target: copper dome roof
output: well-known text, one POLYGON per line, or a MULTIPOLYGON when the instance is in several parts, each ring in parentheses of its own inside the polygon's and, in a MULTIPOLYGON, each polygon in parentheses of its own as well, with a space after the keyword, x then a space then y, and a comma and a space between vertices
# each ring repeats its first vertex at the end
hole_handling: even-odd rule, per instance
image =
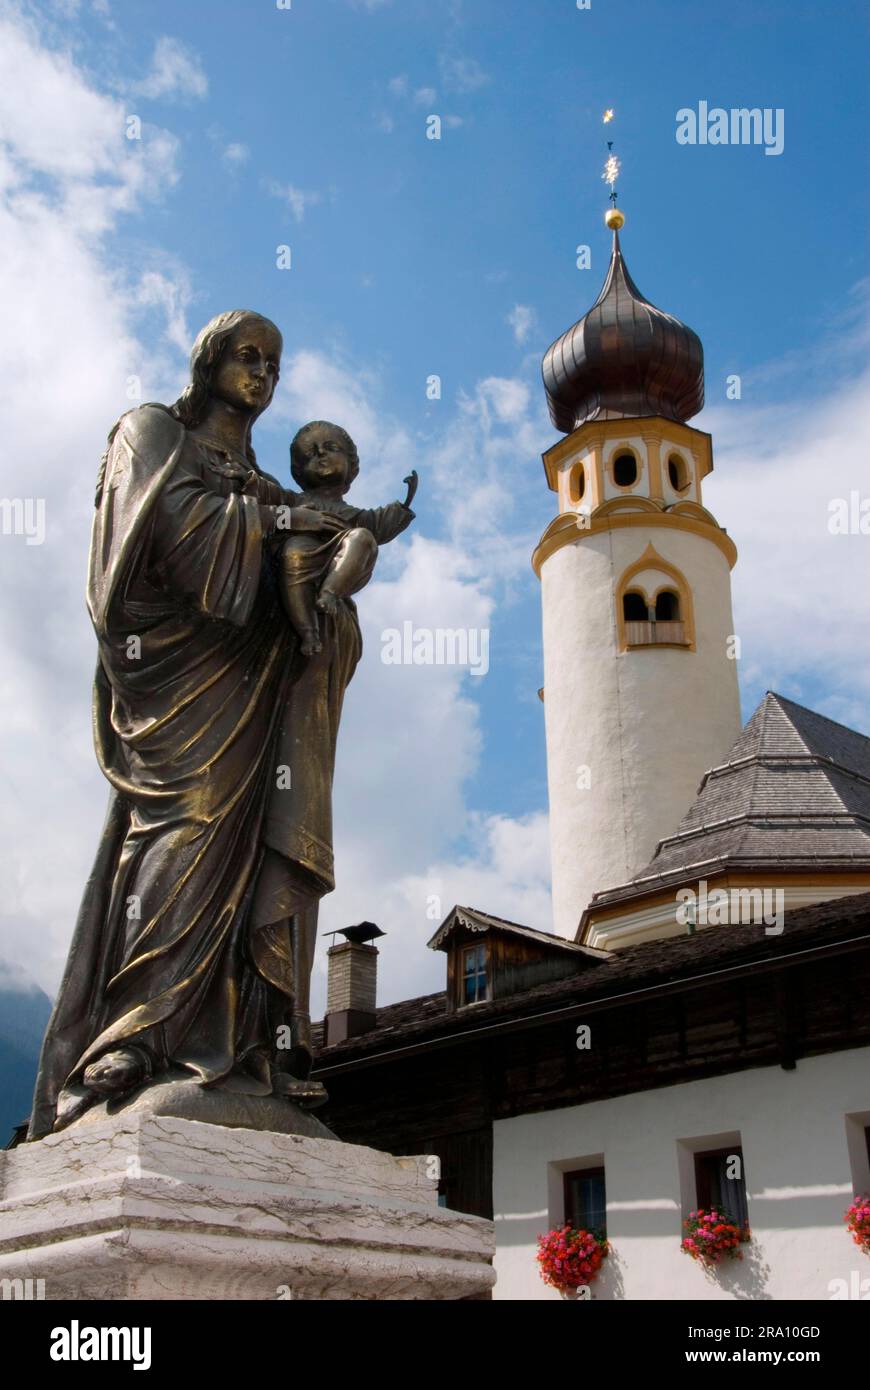
POLYGON ((630 277, 615 231, 611 260, 605 283, 595 304, 577 323, 553 343, 544 356, 542 370, 551 420, 560 431, 569 433, 588 420, 657 415, 685 422, 703 407, 704 398, 702 342, 692 329, 646 300, 630 277))

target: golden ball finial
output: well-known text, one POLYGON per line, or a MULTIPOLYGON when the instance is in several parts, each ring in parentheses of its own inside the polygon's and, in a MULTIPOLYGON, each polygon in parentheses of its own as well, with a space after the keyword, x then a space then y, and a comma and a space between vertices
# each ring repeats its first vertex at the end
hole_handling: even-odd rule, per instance
POLYGON ((605 222, 608 228, 615 230, 619 230, 624 226, 625 220, 624 214, 616 207, 611 207, 605 214, 605 222))

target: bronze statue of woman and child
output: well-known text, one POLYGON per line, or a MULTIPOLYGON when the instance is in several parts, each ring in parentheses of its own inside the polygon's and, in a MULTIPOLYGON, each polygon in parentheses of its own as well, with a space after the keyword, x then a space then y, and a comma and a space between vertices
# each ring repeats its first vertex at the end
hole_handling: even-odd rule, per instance
POLYGON ((217 315, 199 334, 192 350, 190 383, 174 406, 147 404, 124 414, 110 433, 98 480, 86 597, 99 648, 92 712, 97 759, 112 789, 95 865, 86 885, 61 988, 44 1041, 28 1138, 37 1139, 75 1121, 98 1102, 120 1100, 158 1082, 183 1079, 248 1095, 279 1096, 311 1109, 325 1100, 324 1086, 311 1078, 310 980, 320 898, 334 888, 331 799, 336 742, 344 693, 362 653, 360 630, 353 596, 370 580, 379 548, 408 526, 418 476, 409 474, 406 500, 366 511, 343 500, 359 469, 358 451, 344 428, 318 420, 299 429, 289 450, 296 491, 259 469, 251 443, 251 427, 273 400, 283 343, 275 324, 251 311, 217 315))

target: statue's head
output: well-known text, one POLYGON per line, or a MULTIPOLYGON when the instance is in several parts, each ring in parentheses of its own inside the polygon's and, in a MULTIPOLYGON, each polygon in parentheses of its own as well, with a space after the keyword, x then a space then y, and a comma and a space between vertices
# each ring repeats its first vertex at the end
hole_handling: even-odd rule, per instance
POLYGON ((216 398, 249 415, 252 421, 269 406, 278 380, 283 343, 279 330, 270 320, 253 311, 235 310, 217 315, 200 331, 193 346, 190 361, 191 381, 173 408, 174 413, 187 427, 196 427, 205 417, 210 399, 216 398))
POLYGON ((347 491, 359 472, 359 458, 357 449, 350 435, 341 427, 326 421, 312 421, 301 428, 291 442, 290 451, 292 477, 303 490, 314 490, 325 487, 337 487, 343 492, 347 491))

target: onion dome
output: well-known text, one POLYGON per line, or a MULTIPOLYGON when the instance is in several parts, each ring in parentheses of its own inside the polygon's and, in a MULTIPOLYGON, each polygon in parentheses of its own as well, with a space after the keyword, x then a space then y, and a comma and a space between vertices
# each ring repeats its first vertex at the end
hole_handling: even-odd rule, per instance
POLYGON ((617 223, 615 227, 611 260, 602 292, 588 313, 552 344, 544 356, 542 370, 551 420, 565 434, 592 420, 655 415, 684 422, 701 410, 704 400, 702 343, 694 331, 644 298, 629 274, 620 246, 617 223))

